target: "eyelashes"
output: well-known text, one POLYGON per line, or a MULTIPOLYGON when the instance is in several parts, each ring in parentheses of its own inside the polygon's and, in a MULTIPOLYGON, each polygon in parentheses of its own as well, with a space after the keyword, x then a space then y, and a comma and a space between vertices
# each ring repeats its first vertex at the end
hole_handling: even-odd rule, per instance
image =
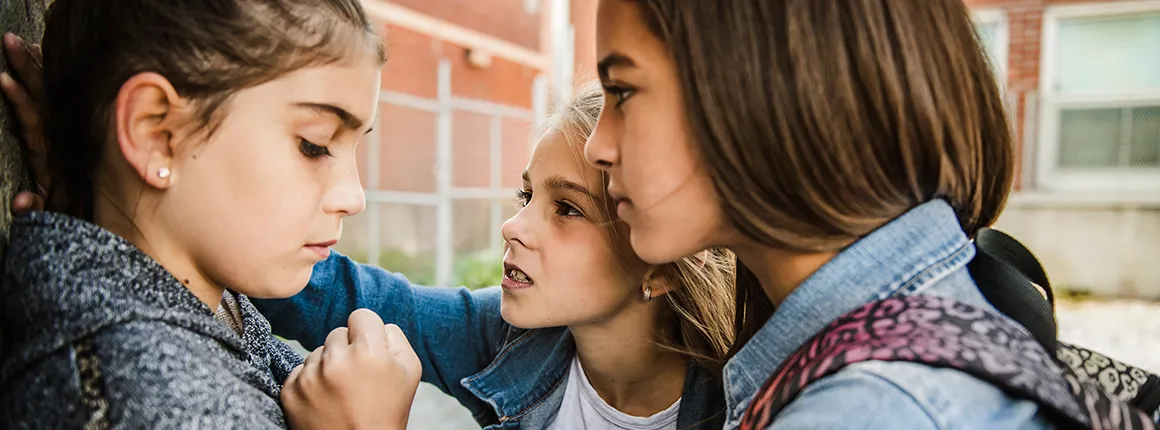
MULTIPOLYGON (((555 214, 564 217, 584 217, 583 213, 573 205, 563 200, 557 200, 552 203, 555 207, 555 214)), ((530 203, 532 196, 532 192, 527 190, 517 190, 516 195, 518 204, 521 208, 526 206, 530 203)))
POLYGON ((309 158, 317 158, 330 155, 329 149, 323 146, 317 145, 305 139, 299 139, 299 148, 303 155, 309 158))

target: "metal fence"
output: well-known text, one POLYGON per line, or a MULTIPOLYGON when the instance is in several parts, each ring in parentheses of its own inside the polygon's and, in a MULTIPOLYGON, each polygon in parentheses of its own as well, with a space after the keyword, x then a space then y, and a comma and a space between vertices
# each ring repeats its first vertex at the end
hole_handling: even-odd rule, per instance
POLYGON ((361 262, 376 265, 407 275, 414 283, 444 286, 486 281, 472 278, 499 278, 502 246, 500 224, 516 211, 514 195, 534 137, 535 121, 546 115, 546 81, 538 76, 532 88, 533 108, 529 109, 458 97, 452 94, 451 63, 443 59, 438 66, 436 99, 385 90, 380 97, 380 112, 376 128, 389 121, 394 125, 372 135, 361 157, 365 160, 363 178, 367 199, 367 211, 343 222, 346 231, 338 250, 361 262))

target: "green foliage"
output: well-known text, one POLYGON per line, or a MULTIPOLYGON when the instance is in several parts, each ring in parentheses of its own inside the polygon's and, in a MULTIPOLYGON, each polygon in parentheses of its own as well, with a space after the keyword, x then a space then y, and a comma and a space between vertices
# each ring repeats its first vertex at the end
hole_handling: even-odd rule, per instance
POLYGON ((492 251, 483 251, 458 258, 455 263, 453 284, 465 286, 470 289, 476 289, 499 285, 503 275, 502 256, 492 251))
MULTIPOLYGON (((454 263, 451 284, 455 286, 464 286, 470 289, 475 289, 499 285, 503 275, 502 264, 502 256, 490 251, 482 251, 472 254, 459 256, 454 263)), ((390 271, 401 273, 407 277, 410 282, 421 285, 435 285, 435 259, 433 253, 411 254, 396 250, 383 250, 376 265, 390 271)), ((366 255, 362 253, 352 252, 346 255, 358 262, 368 264, 366 255)))

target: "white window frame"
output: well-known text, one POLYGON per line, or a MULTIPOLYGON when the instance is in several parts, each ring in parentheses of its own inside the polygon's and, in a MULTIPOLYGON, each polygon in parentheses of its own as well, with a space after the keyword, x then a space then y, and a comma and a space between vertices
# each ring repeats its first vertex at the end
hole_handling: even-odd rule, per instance
MULTIPOLYGON (((502 121, 508 119, 533 122, 543 118, 547 87, 541 76, 533 84, 533 108, 529 109, 452 96, 451 90, 451 62, 444 58, 438 65, 438 98, 430 99, 393 91, 381 91, 379 99, 380 103, 436 114, 435 147, 435 192, 408 192, 377 189, 381 172, 381 147, 377 132, 373 133, 369 142, 366 164, 368 185, 366 192, 367 208, 363 222, 367 222, 367 264, 378 265, 382 250, 381 231, 392 226, 380 225, 379 204, 394 204, 436 208, 435 267, 434 279, 437 286, 452 286, 454 265, 453 208, 455 201, 472 200, 486 200, 490 203, 489 214, 492 249, 498 259, 503 251, 500 230, 503 206, 514 202, 516 188, 503 186, 502 167, 502 121), (485 187, 457 187, 453 185, 452 176, 454 171, 452 151, 453 114, 467 112, 488 116, 489 120, 488 144, 489 148, 489 185, 485 187)), ((535 136, 534 128, 528 137, 530 142, 535 136)))
MULTIPOLYGON (((998 65, 996 78, 999 80, 1001 88, 1005 89, 1008 81, 1009 53, 1010 37, 1008 15, 1004 9, 998 8, 980 8, 972 11, 973 19, 976 24, 996 24, 996 52, 994 52, 994 58, 987 58, 998 65)), ((993 54, 988 52, 988 55, 993 54)))
POLYGON ((1049 7, 1044 11, 1040 66, 1039 135, 1036 158, 1036 172, 1037 188, 1045 192, 1062 193, 1109 193, 1123 199, 1131 200, 1151 195, 1160 190, 1160 169, 1112 171, 1105 169, 1061 169, 1058 164, 1060 144, 1059 130, 1062 109, 1070 108, 1128 107, 1160 104, 1160 90, 1127 92, 1123 93, 1087 93, 1059 94, 1052 85, 1056 72, 1053 67, 1057 58, 1059 48, 1057 38, 1059 23, 1066 19, 1124 15, 1160 12, 1160 0, 1138 0, 1121 2, 1054 6, 1049 7))

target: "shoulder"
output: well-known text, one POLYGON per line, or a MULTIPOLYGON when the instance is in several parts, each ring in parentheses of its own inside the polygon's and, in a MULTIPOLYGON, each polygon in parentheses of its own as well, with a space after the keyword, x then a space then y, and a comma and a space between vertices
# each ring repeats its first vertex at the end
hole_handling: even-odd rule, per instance
POLYGON ((230 428, 266 428, 284 426, 279 400, 247 382, 248 373, 257 372, 248 363, 232 355, 213 339, 163 322, 147 321, 134 321, 114 327, 95 336, 75 354, 82 377, 90 379, 99 390, 88 394, 107 403, 109 420, 121 423, 146 423, 157 428, 197 427, 230 428))
POLYGON ((920 429, 1020 428, 1050 428, 1034 402, 1011 397, 999 388, 957 370, 932 367, 916 363, 872 361, 854 364, 835 374, 817 381, 808 387, 780 413, 772 428, 897 428, 920 429))

